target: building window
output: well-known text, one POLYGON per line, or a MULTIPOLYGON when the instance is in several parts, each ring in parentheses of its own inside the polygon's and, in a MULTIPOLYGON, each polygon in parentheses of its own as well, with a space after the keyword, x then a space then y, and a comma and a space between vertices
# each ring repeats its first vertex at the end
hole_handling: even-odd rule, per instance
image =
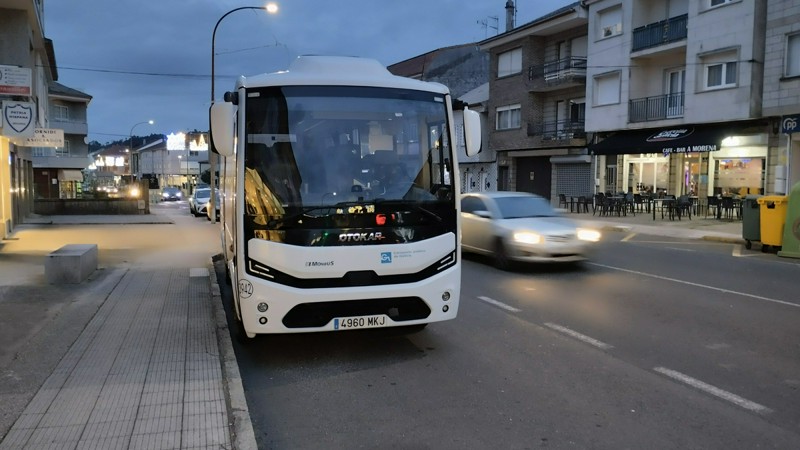
POLYGON ((38 147, 34 147, 33 149, 32 147, 32 156, 35 157, 46 157, 50 156, 50 152, 49 148, 38 147))
POLYGON ((706 65, 705 88, 710 89, 714 89, 735 86, 736 84, 736 78, 737 62, 728 62, 724 63, 718 63, 706 65))
POLYGON ((522 69, 522 65, 521 58, 522 54, 521 47, 513 50, 499 54, 498 57, 498 77, 502 77, 515 74, 521 73, 522 69))
POLYGON ((616 73, 605 74, 594 78, 594 105, 597 106, 616 104, 620 102, 620 72, 614 72, 616 73))
POLYGON ((710 7, 720 6, 721 5, 729 3, 731 3, 735 0, 710 0, 710 7))
POLYGON ((607 9, 598 13, 599 33, 599 38, 606 38, 622 34, 622 10, 621 6, 607 9))
POLYGON ((69 107, 62 105, 54 105, 53 114, 55 120, 65 121, 69 121, 69 107))
POLYGON ((785 76, 789 77, 794 76, 800 76, 800 33, 794 34, 787 37, 787 46, 786 63, 785 76))
POLYGON ((521 106, 517 104, 497 108, 496 115, 496 130, 503 130, 520 128, 521 120, 521 106))
POLYGON ((66 140, 64 142, 64 147, 56 147, 55 150, 55 155, 58 157, 69 157, 70 155, 70 142, 66 140))

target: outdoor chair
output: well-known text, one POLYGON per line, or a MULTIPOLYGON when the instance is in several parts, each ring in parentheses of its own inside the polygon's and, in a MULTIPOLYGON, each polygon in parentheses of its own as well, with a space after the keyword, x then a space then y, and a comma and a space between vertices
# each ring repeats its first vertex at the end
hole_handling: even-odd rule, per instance
POLYGON ((599 215, 607 215, 607 205, 606 196, 602 193, 597 193, 594 197, 593 211, 593 215, 599 212, 599 215))
POLYGON ((691 198, 687 195, 681 195, 677 200, 675 204, 676 212, 679 221, 684 214, 691 220, 692 208, 692 203, 691 198))
POLYGON ((558 207, 561 208, 568 209, 569 207, 569 203, 567 199, 565 194, 558 194, 559 201, 558 202, 558 207))
POLYGON ((575 212, 581 213, 579 212, 584 212, 588 213, 588 210, 590 202, 587 196, 579 196, 576 205, 577 211, 575 212))
POLYGON ((720 204, 719 202, 719 198, 715 196, 707 196, 706 212, 705 215, 707 219, 713 207, 713 216, 717 216, 720 214, 718 209, 720 204))

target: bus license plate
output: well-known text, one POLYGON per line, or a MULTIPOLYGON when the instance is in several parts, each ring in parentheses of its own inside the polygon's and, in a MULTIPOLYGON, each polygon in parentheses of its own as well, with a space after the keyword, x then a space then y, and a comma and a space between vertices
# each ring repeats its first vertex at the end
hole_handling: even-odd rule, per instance
POLYGON ((383 327, 388 325, 389 321, 388 317, 385 315, 372 315, 370 316, 344 317, 340 318, 334 318, 334 330, 338 330, 383 327))

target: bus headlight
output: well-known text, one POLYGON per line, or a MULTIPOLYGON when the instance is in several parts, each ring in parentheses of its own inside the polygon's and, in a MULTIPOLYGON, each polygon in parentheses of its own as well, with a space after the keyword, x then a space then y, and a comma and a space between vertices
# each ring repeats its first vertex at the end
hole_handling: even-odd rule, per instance
POLYGON ((266 302, 262 302, 257 305, 257 310, 262 313, 266 312, 268 309, 268 304, 264 303, 266 302))
POLYGON ((445 291, 442 295, 442 300, 444 301, 448 301, 451 297, 450 293, 449 291, 445 291))

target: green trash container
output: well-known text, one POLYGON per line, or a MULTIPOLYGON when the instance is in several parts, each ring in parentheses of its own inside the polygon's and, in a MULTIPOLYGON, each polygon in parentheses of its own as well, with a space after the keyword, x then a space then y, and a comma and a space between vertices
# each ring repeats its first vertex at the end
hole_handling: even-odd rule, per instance
POLYGON ((786 218, 786 214, 788 205, 788 196, 763 196, 757 199, 760 206, 761 232, 761 239, 762 245, 778 247, 782 245, 783 230, 786 218))
MULTIPOLYGON (((757 200, 762 195, 746 195, 742 202, 742 237, 745 241, 745 245, 747 249, 751 249, 753 241, 761 241, 760 214, 760 206, 757 200)), ((762 251, 764 248, 762 244, 762 251)))

